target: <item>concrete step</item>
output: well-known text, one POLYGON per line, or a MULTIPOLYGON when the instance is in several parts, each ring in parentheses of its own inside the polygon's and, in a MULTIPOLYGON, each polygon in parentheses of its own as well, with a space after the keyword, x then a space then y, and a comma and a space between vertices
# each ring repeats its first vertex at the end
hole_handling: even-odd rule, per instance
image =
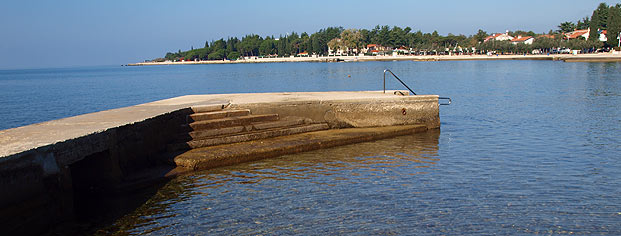
POLYGON ((210 105, 204 105, 192 106, 191 109, 192 109, 194 113, 199 113, 206 112, 219 111, 225 108, 229 104, 212 104, 210 105))
POLYGON ((220 128, 247 125, 256 122, 274 121, 279 119, 278 114, 266 114, 262 115, 253 115, 241 116, 229 117, 218 119, 199 121, 194 122, 184 126, 186 127, 186 131, 190 132, 191 131, 220 128))
POLYGON ((188 115, 187 119, 187 123, 191 123, 193 122, 207 120, 220 119, 228 117, 245 116, 250 114, 250 110, 246 109, 242 109, 244 110, 225 110, 206 112, 197 113, 189 115, 188 115))
POLYGON ((291 119, 272 121, 252 123, 247 125, 241 126, 225 127, 221 128, 200 130, 180 134, 176 139, 176 142, 185 142, 193 140, 203 139, 216 136, 229 135, 245 132, 275 128, 280 128, 305 124, 307 121, 301 118, 291 119))
POLYGON ((193 170, 206 169, 252 161, 289 154, 356 143, 376 140, 403 135, 428 131, 426 125, 402 125, 400 126, 392 126, 368 128, 353 128, 324 130, 258 140, 199 148, 187 151, 170 157, 178 168, 185 168, 193 170))
POLYGON ((217 136, 196 140, 194 140, 182 143, 171 144, 167 147, 169 152, 212 146, 224 144, 236 143, 282 136, 329 129, 328 125, 324 123, 319 124, 305 124, 294 126, 275 128, 260 129, 249 132, 245 132, 237 134, 217 136))

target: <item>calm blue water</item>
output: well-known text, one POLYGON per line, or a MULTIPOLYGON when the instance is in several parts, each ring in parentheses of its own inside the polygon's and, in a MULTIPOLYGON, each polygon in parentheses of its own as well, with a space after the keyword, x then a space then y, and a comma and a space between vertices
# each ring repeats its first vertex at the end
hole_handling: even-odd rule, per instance
MULTIPOLYGON (((168 183, 139 208, 98 232, 102 234, 208 235, 271 235, 398 234, 450 235, 473 234, 592 234, 621 235, 621 63, 569 63, 546 61, 465 61, 457 62, 280 63, 268 64, 137 67, 115 67, 14 71, 0 71, 0 114, 3 118, 0 128, 9 128, 42 121, 189 94, 288 91, 377 90, 382 86, 382 70, 389 67, 419 94, 436 94, 452 97, 454 105, 441 107, 442 129, 426 133, 309 152, 200 172, 177 178, 168 183)), ((392 79, 388 88, 400 88, 392 79)))

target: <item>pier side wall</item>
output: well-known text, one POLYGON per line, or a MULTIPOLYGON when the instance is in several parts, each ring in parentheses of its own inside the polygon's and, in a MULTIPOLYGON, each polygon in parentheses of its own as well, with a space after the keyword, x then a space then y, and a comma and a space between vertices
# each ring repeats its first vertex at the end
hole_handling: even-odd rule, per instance
POLYGON ((126 176, 134 171, 144 169, 154 164, 154 158, 165 150, 166 146, 178 131, 180 126, 185 120, 185 116, 191 113, 190 108, 157 116, 140 122, 129 124, 38 148, 2 158, 0 162, 0 224, 0 235, 12 235, 16 232, 36 235, 60 222, 71 218, 74 213, 74 198, 77 193, 112 191, 115 184, 121 183, 126 176))
POLYGON ((271 114, 276 113, 283 117, 288 116, 302 117, 307 118, 319 123, 327 122, 331 128, 344 128, 357 127, 355 128, 386 126, 420 124, 425 124, 428 129, 440 128, 440 124, 438 100, 438 96, 434 95, 426 95, 424 96, 409 96, 398 99, 394 98, 388 99, 366 99, 323 101, 303 101, 272 103, 263 103, 233 104, 232 107, 249 109, 255 114, 271 114))

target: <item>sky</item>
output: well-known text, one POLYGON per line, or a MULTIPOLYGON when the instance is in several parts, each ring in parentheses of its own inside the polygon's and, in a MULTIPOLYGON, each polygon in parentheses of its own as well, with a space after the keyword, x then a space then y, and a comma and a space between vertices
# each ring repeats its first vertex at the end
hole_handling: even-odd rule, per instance
POLYGON ((408 27, 425 32, 438 31, 442 36, 449 33, 471 35, 481 28, 488 33, 521 30, 541 33, 556 29, 561 22, 570 21, 575 22, 586 16, 590 16, 599 3, 618 4, 621 0, 528 0, 516 1, 494 0, 466 1, 462 0, 424 1, 387 0, 376 1, 358 0, 328 1, 266 0, 210 1, 186 0, 182 1, 146 0, 108 0, 104 1, 84 0, 6 0, 0 8, 0 69, 50 68, 126 64, 164 56, 168 52, 203 47, 205 42, 230 37, 241 37, 247 34, 270 35, 279 36, 293 31, 313 33, 330 26, 341 26, 345 28, 370 29, 377 25, 408 27))

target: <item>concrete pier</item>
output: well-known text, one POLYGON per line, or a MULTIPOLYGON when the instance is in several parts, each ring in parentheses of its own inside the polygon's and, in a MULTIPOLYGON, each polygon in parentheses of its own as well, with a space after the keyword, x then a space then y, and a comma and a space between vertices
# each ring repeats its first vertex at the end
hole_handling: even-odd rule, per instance
POLYGON ((173 164, 171 168, 165 169, 163 176, 179 172, 178 168, 170 172, 176 166, 192 169, 209 168, 290 153, 378 139, 433 129, 440 127, 438 95, 403 96, 393 91, 364 91, 360 92, 313 92, 244 94, 189 95, 128 107, 99 112, 56 120, 0 131, 0 234, 38 234, 57 223, 72 218, 77 193, 115 191, 136 174, 165 163, 173 164), (274 145, 262 146, 253 152, 240 152, 240 147, 259 147, 247 141, 263 139, 274 145), (184 134, 188 140, 182 140, 179 147, 179 134, 184 134), (229 146, 214 146, 222 144, 229 146))

